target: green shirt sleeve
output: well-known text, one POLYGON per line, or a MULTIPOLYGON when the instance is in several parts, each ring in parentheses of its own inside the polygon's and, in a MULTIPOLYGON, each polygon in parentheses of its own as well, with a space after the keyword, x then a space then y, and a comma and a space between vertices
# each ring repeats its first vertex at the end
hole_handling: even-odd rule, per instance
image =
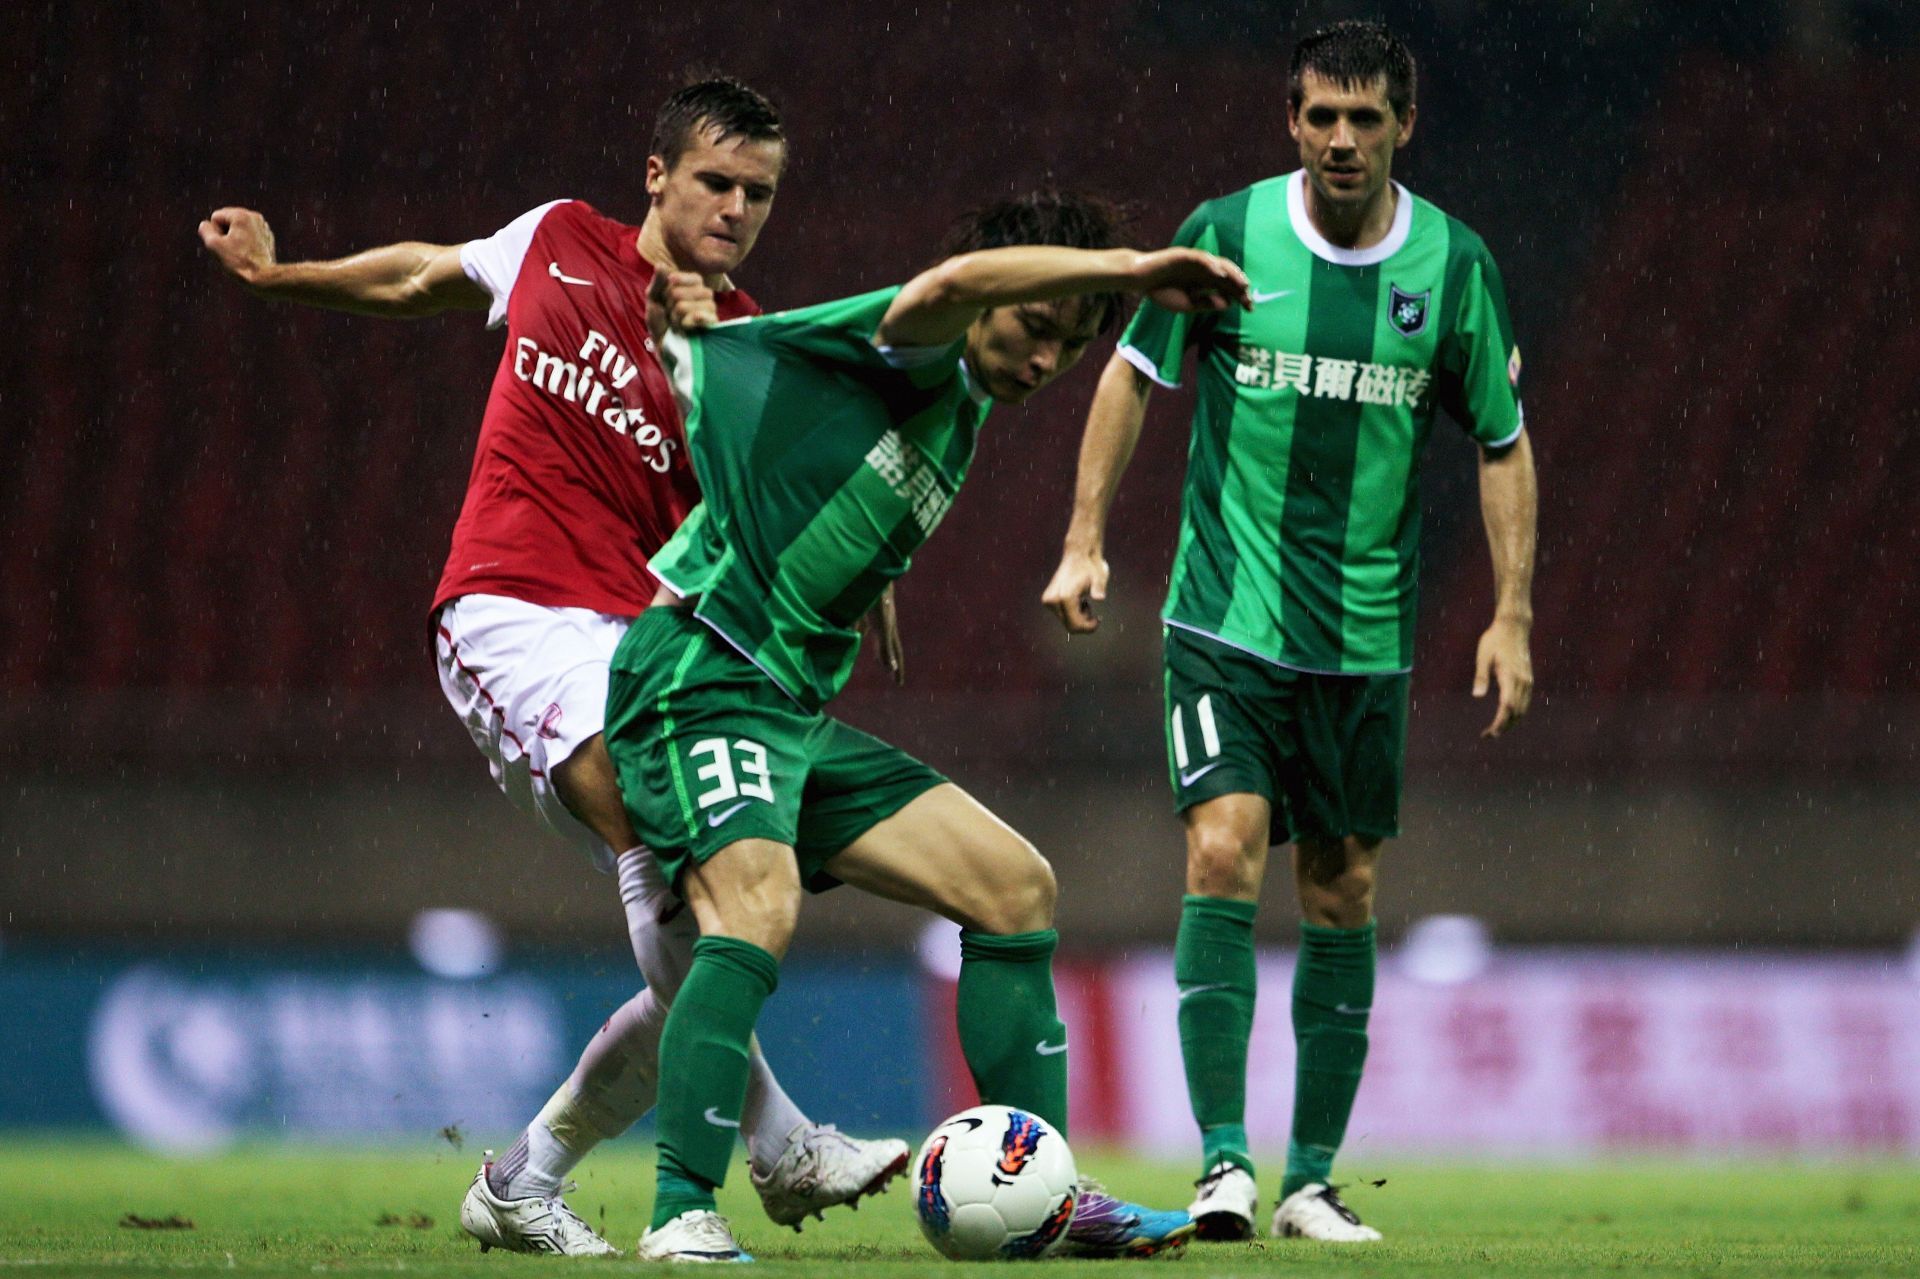
POLYGON ((1443 347, 1438 391, 1441 405, 1484 447, 1497 448, 1513 443, 1525 424, 1517 390, 1522 359, 1514 339, 1501 273, 1490 254, 1481 246, 1466 274, 1456 322, 1443 347))
MULTIPOLYGON (((1184 354, 1188 346, 1196 344, 1214 321, 1214 313, 1198 314, 1168 311, 1149 300, 1142 301, 1120 341, 1119 353, 1154 382, 1167 388, 1179 387, 1184 354)), ((1218 237, 1206 203, 1195 209, 1177 231, 1172 242, 1174 246, 1199 248, 1209 252, 1217 252, 1218 237)))

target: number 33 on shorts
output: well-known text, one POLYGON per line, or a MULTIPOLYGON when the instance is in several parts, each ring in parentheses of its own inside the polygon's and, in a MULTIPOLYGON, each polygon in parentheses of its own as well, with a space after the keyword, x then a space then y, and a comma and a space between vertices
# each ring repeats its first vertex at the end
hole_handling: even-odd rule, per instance
POLYGON ((705 814, 708 825, 718 827, 756 800, 772 804, 774 799, 765 745, 745 738, 708 737, 697 741, 687 750, 689 761, 703 761, 694 770, 696 808, 705 814))

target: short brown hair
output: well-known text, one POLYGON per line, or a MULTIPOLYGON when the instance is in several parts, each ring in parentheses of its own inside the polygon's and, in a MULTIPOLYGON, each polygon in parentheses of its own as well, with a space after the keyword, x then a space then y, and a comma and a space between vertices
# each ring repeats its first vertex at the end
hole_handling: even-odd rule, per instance
POLYGON ((739 136, 750 141, 785 141, 780 116, 771 101, 738 79, 726 76, 709 76, 691 82, 675 92, 663 104, 656 115, 650 149, 670 170, 689 146, 696 132, 713 132, 717 139, 739 136))
POLYGON ((1404 120, 1415 99, 1417 74, 1414 58, 1407 46, 1382 23, 1349 19, 1323 27, 1301 38, 1293 50, 1289 76, 1289 100, 1297 112, 1304 97, 1303 76, 1308 70, 1347 89, 1365 89, 1384 76, 1386 95, 1396 117, 1404 120))

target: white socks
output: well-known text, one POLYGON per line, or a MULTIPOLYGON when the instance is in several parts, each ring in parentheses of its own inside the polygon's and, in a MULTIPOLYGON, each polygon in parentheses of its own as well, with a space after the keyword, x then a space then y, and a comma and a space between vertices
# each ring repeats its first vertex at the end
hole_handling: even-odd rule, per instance
MULTIPOLYGON (((488 1184, 504 1199, 555 1196, 573 1168, 600 1142, 617 1136, 654 1106, 657 1095, 659 1044, 669 1002, 684 980, 699 933, 691 911, 669 891, 646 848, 635 848, 617 858, 619 884, 634 953, 647 987, 620 1007, 588 1043, 571 1075, 506 1154, 496 1161, 488 1184)), ((757 1037, 751 1042, 750 1071, 741 1125, 755 1170, 765 1176, 784 1154, 791 1131, 810 1122, 783 1089, 762 1055, 757 1037)))

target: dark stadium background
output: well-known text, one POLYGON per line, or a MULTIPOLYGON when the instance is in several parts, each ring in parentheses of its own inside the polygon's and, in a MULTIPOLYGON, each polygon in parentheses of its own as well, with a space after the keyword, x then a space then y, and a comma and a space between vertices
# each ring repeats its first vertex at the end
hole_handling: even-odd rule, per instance
MULTIPOLYGON (((1480 231, 1503 267, 1526 361, 1523 387, 1542 483, 1533 715, 1498 744, 1477 738, 1491 708, 1468 697, 1474 641, 1491 605, 1469 446, 1443 421, 1428 452, 1426 564, 1405 834, 1386 859, 1381 904, 1388 944, 1427 915, 1477 916, 1496 943, 1864 954, 1897 964, 1920 922, 1920 336, 1912 274, 1920 214, 1916 17, 1899 0, 1776 0, 1756 4, 1103 2, 922 4, 17 5, 1 13, 0 434, 0 966, 80 955, 395 955, 423 907, 485 911, 519 951, 619 971, 623 944, 610 885, 508 808, 437 690, 423 627, 501 343, 471 314, 393 324, 257 302, 218 274, 194 235, 199 218, 229 202, 263 210, 286 258, 331 256, 402 238, 461 241, 560 195, 637 223, 651 110, 690 67, 726 69, 781 103, 793 149, 774 215, 741 280, 771 308, 900 281, 928 259, 948 217, 974 201, 1050 181, 1131 200, 1141 243, 1162 241, 1195 202, 1295 165, 1284 125, 1286 57, 1295 34, 1332 16, 1383 15, 1421 58, 1420 126, 1395 175, 1480 231)), ((843 712, 949 771, 1036 841, 1060 871, 1065 945, 1088 961, 1170 945, 1182 871, 1162 770, 1155 619, 1175 534, 1188 400, 1159 394, 1113 519, 1114 596, 1101 634, 1069 643, 1037 603, 1060 547, 1080 423, 1104 350, 1032 408, 995 414, 966 493, 900 590, 911 683, 897 692, 865 670, 843 712)), ((913 914, 838 893, 809 903, 796 953, 897 963, 920 929, 913 914)), ((1288 946, 1292 913, 1275 882, 1261 937, 1288 946)))

